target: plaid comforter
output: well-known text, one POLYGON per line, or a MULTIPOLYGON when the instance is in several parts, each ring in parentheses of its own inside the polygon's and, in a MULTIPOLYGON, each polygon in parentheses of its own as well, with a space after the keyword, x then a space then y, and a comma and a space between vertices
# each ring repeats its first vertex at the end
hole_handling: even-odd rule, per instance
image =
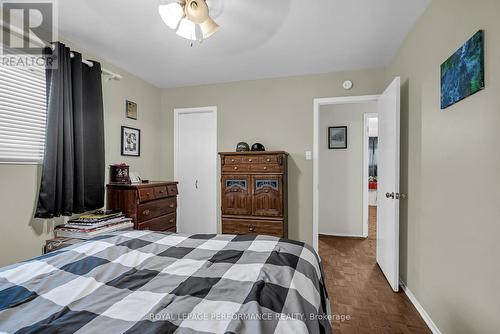
POLYGON ((109 234, 24 262, 0 269, 0 332, 117 333, 271 333, 331 333, 329 318, 330 311, 320 263, 316 254, 311 248, 301 243, 267 236, 201 235, 172 234, 144 231, 129 231, 109 234))

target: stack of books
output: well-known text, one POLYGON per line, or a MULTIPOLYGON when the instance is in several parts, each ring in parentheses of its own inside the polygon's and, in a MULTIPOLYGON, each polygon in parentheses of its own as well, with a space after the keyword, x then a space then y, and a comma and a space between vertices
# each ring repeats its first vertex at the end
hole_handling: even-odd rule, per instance
POLYGON ((54 232, 56 237, 62 237, 80 239, 89 239, 99 235, 111 232, 128 229, 133 227, 132 219, 117 211, 111 211, 99 210, 94 213, 83 215, 78 218, 68 221, 68 223, 56 227, 54 232))

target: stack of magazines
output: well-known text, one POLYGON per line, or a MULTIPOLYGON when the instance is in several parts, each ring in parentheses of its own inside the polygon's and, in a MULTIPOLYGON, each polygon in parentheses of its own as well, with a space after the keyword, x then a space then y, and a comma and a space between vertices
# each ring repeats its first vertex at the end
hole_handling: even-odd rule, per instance
POLYGON ((89 239, 99 235, 111 232, 128 229, 133 227, 132 219, 126 217, 125 215, 118 211, 111 211, 99 210, 90 214, 83 215, 78 218, 70 220, 66 224, 55 227, 55 237, 62 237, 80 239, 89 239))

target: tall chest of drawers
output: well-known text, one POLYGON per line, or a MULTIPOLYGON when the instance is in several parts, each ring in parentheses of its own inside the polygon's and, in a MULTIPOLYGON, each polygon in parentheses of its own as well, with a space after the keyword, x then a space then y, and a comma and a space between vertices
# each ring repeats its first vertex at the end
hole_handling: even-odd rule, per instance
POLYGON ((151 182, 139 184, 109 184, 106 186, 107 194, 107 209, 114 210, 119 210, 134 220, 134 229, 158 231, 176 232, 176 221, 177 199, 178 190, 177 186, 177 182, 151 182))
POLYGON ((281 151, 273 152, 258 152, 230 153, 223 152, 219 153, 221 160, 221 170, 222 174, 221 181, 222 231, 225 234, 259 234, 270 235, 284 238, 288 238, 287 189, 287 163, 288 153, 281 151))

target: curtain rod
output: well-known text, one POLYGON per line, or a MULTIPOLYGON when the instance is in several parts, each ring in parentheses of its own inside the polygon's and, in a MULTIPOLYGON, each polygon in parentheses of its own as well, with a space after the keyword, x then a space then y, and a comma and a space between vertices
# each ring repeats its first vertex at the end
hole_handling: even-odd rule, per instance
MULTIPOLYGON (((105 68, 101 68, 101 72, 105 75, 111 76, 106 80, 121 80, 123 77, 120 75, 105 68)), ((23 30, 15 26, 11 25, 10 28, 11 33, 22 39, 26 38, 24 34, 23 30)), ((52 50, 54 50, 54 45, 50 44, 48 45, 42 41, 36 39, 30 38, 30 42, 40 47, 51 47, 52 50)), ((87 65, 91 67, 93 66, 93 62, 82 58, 82 62, 87 65)), ((3 29, 7 28, 3 20, 0 20, 0 25, 3 29)), ((71 52, 72 59, 74 56, 73 52, 71 52)))
MULTIPOLYGON (((122 76, 104 68, 101 68, 101 72, 106 75, 110 75, 112 77, 108 79, 110 80, 120 80, 123 78, 122 76)), ((82 58, 82 63, 86 64, 87 66, 92 67, 94 66, 94 63, 92 61, 82 58)), ((54 52, 55 47, 53 43, 52 45, 51 43, 50 47, 54 52)), ((72 58, 76 57, 75 56, 73 52, 70 52, 70 57, 72 58)))

